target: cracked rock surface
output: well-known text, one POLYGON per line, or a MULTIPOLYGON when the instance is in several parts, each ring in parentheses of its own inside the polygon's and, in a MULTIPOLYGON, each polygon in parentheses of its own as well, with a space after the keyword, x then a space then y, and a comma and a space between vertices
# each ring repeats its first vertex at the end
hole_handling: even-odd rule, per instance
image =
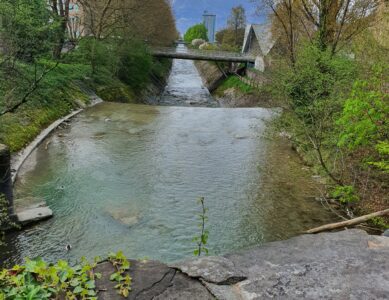
MULTIPOLYGON (((166 299, 170 300, 177 299, 183 299, 206 300, 214 298, 204 286, 197 280, 191 278, 161 263, 153 261, 145 261, 145 262, 130 260, 130 275, 132 279, 131 291, 128 298, 130 300, 135 299, 139 300, 154 299, 166 299)), ((96 271, 102 274, 102 279, 96 281, 97 289, 100 291, 98 295, 99 299, 103 300, 120 299, 125 299, 117 293, 115 287, 116 283, 109 281, 110 275, 115 272, 114 268, 110 262, 105 262, 97 266, 96 271)))
POLYGON ((216 284, 221 285, 228 285, 236 283, 246 279, 246 277, 240 269, 236 268, 233 262, 224 257, 219 257, 211 256, 209 257, 200 257, 202 258, 188 260, 170 265, 170 267, 177 269, 181 271, 191 277, 196 278, 200 278, 207 282, 216 284))
MULTIPOLYGON (((219 299, 233 300, 282 299, 389 299, 389 238, 369 235, 362 230, 346 230, 341 232, 299 236, 285 241, 269 243, 262 246, 222 257, 205 257, 176 263, 169 267, 157 262, 147 262, 131 261, 130 275, 133 279, 132 290, 128 299, 219 299)), ((103 273, 103 278, 97 281, 97 288, 104 290, 99 293, 99 299, 122 299, 114 289, 115 284, 108 279, 114 270, 110 262, 98 265, 97 272, 103 273)))

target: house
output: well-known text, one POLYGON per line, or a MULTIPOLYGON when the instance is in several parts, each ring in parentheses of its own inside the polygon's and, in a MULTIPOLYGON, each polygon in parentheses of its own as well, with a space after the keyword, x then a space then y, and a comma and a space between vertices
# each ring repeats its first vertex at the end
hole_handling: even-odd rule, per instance
POLYGON ((271 61, 270 57, 276 41, 273 36, 271 30, 271 24, 250 24, 246 26, 244 41, 242 49, 243 54, 251 55, 256 57, 255 65, 255 69, 263 71, 270 65, 271 61))
POLYGON ((79 4, 77 0, 70 0, 69 7, 69 15, 67 27, 68 32, 70 41, 75 41, 80 37, 85 35, 84 28, 84 12, 81 5, 79 4))

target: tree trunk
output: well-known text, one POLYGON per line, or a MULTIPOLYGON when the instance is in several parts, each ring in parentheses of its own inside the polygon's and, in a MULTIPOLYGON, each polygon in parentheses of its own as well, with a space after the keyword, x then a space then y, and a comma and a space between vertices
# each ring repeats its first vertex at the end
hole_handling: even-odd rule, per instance
POLYGON ((373 218, 382 216, 389 215, 389 209, 388 209, 356 218, 349 220, 330 224, 318 227, 307 231, 306 233, 311 234, 327 231, 335 229, 342 228, 349 226, 353 226, 367 221, 373 218))

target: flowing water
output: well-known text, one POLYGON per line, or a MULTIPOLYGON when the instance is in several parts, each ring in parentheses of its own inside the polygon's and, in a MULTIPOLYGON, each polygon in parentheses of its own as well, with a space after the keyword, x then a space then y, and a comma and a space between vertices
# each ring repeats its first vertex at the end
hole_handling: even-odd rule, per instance
MULTIPOLYGON (((44 199, 54 212, 54 218, 21 232, 9 236, 7 246, 2 248, 2 261, 8 265, 21 261, 23 257, 43 257, 50 261, 64 258, 74 262, 82 256, 91 258, 121 249, 128 257, 157 259, 168 262, 192 256, 195 246, 192 239, 198 232, 199 197, 204 197, 208 208, 209 249, 212 255, 238 250, 269 241, 288 238, 309 228, 333 221, 333 217, 315 199, 317 185, 292 151, 282 143, 271 140, 265 136, 266 122, 278 113, 274 110, 257 108, 237 109, 201 107, 155 106, 102 103, 77 116, 68 127, 60 129, 36 150, 24 166, 16 186, 17 198, 33 197, 44 199), (70 252, 64 251, 67 244, 73 245, 70 252)), ((175 61, 168 88, 162 100, 163 104, 188 105, 193 92, 193 101, 206 106, 214 101, 203 87, 192 62, 175 61)))

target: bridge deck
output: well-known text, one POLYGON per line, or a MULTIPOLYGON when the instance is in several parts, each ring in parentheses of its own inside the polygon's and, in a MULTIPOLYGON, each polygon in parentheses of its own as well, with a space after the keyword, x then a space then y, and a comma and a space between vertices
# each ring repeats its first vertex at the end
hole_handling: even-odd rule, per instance
POLYGON ((156 48, 152 50, 152 55, 156 57, 160 57, 177 59, 198 60, 218 61, 225 62, 230 62, 255 63, 255 57, 239 53, 233 52, 220 51, 208 50, 186 49, 168 48, 156 48))

